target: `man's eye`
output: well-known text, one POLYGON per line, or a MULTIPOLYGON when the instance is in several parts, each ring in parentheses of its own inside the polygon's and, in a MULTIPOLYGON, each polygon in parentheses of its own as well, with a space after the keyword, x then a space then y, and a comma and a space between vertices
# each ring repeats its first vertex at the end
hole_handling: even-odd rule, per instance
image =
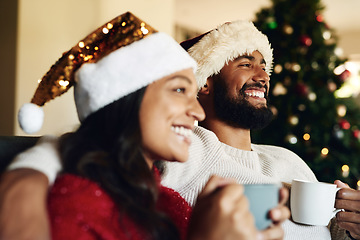
POLYGON ((252 65, 250 64, 246 63, 248 64, 241 64, 238 66, 245 67, 250 67, 252 65))

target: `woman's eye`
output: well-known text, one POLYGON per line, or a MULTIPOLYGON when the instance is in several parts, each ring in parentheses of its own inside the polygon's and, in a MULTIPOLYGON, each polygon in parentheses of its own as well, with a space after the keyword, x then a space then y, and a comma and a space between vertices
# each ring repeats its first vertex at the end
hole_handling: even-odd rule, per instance
POLYGON ((184 93, 185 92, 185 88, 177 88, 174 90, 178 93, 184 93))

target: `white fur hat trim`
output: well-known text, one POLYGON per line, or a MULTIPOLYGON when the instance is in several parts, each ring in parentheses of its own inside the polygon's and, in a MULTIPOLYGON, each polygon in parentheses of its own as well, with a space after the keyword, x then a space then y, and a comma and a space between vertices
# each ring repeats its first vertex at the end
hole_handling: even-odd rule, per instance
POLYGON ((224 65, 230 61, 244 54, 250 54, 254 51, 259 51, 262 55, 266 63, 265 71, 270 75, 273 62, 273 56, 272 49, 267 37, 256 28, 252 22, 241 20, 223 24, 202 37, 196 44, 189 48, 188 53, 198 62, 198 69, 196 73, 196 79, 200 88, 206 84, 207 78, 220 72, 224 65))
POLYGON ((80 121, 83 121, 87 116, 105 106, 151 83, 175 72, 190 68, 193 68, 196 72, 196 63, 176 41, 166 34, 159 32, 150 35, 125 47, 119 48, 97 62, 83 64, 75 74, 75 78, 76 84, 74 89, 75 99, 78 114, 80 121))

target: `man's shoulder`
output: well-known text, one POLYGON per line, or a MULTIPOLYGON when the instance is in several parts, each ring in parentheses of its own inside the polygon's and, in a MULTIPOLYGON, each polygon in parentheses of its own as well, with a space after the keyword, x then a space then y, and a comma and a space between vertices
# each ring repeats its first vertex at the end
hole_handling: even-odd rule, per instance
POLYGON ((215 134, 215 133, 209 130, 199 126, 195 126, 194 131, 194 133, 191 140, 191 144, 189 150, 191 159, 194 155, 197 158, 201 157, 200 158, 204 157, 204 154, 207 154, 208 151, 215 148, 221 144, 218 138, 215 134))
POLYGON ((41 172, 47 176, 49 180, 50 185, 54 182, 56 175, 62 168, 60 161, 60 154, 58 150, 58 136, 53 136, 47 135, 40 138, 36 145, 17 155, 14 159, 12 163, 8 166, 7 170, 12 170, 20 168, 28 168, 36 170, 41 172))
POLYGON ((178 162, 165 162, 166 168, 164 175, 162 177, 163 180, 167 178, 169 172, 171 172, 171 182, 177 175, 180 177, 197 175, 200 172, 202 172, 211 167, 214 163, 214 156, 218 156, 220 153, 219 149, 221 144, 216 136, 213 132, 206 129, 202 127, 196 126, 194 132, 189 150, 189 156, 187 161, 182 163, 178 162))
POLYGON ((279 146, 272 145, 258 144, 252 144, 252 150, 257 152, 260 154, 267 154, 272 155, 278 157, 290 157, 297 158, 301 159, 296 153, 286 148, 279 146))
POLYGON ((287 168, 289 174, 291 171, 293 175, 292 177, 314 181, 316 178, 312 171, 303 159, 294 152, 290 150, 283 147, 270 145, 265 145, 251 144, 254 151, 258 152, 259 156, 264 160, 269 161, 275 164, 279 167, 283 167, 287 168))
POLYGON ((209 170, 216 162, 215 160, 220 158, 221 151, 219 149, 221 148, 221 144, 218 139, 214 133, 202 127, 196 126, 194 132, 189 150, 189 157, 187 161, 182 163, 178 162, 165 162, 165 171, 162 176, 162 183, 163 185, 174 189, 180 192, 180 189, 187 188, 191 187, 191 183, 196 183, 198 178, 206 178, 207 174, 209 174, 209 170))
POLYGON ((284 147, 274 145, 260 144, 256 144, 252 143, 252 149, 255 151, 260 151, 277 152, 287 152, 296 154, 294 152, 284 147))
POLYGON ((51 135, 45 135, 41 137, 40 137, 36 144, 32 147, 23 152, 18 154, 15 158, 24 157, 30 159, 33 157, 38 157, 37 155, 45 154, 46 155, 58 155, 58 147, 59 137, 51 135))
POLYGON ((219 141, 218 138, 214 132, 212 132, 212 131, 200 126, 195 126, 194 131, 194 135, 195 137, 204 141, 211 141, 209 140, 215 141, 219 141))

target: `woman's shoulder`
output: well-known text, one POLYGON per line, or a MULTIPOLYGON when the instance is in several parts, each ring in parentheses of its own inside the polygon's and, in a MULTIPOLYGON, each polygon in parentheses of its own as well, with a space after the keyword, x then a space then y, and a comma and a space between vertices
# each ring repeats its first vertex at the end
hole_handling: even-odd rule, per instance
POLYGON ((114 202, 106 192, 95 182, 86 178, 70 174, 64 174, 57 178, 50 192, 48 200, 48 209, 52 230, 53 239, 68 239, 77 236, 84 237, 80 239, 125 239, 128 233, 132 233, 135 239, 144 239, 142 234, 132 220, 123 215, 121 223, 119 221, 119 212, 114 202))
POLYGON ((164 186, 160 186, 160 192, 159 196, 158 205, 160 205, 165 206, 163 205, 173 206, 176 208, 181 209, 191 209, 189 205, 185 200, 179 193, 172 189, 164 186), (175 206, 176 204, 178 206, 176 207, 175 206))
POLYGON ((55 182, 50 191, 49 197, 48 201, 50 210, 61 212, 63 211, 70 212, 71 210, 80 213, 87 213, 94 215, 97 210, 100 214, 111 215, 110 212, 114 210, 115 205, 108 194, 95 182, 89 179, 79 176, 71 174, 64 174, 56 178, 55 182))
POLYGON ((98 197, 102 195, 104 191, 102 189, 97 183, 87 178, 72 174, 62 174, 56 178, 55 182, 51 189, 50 193, 53 194, 57 194, 67 196, 67 197, 73 195, 80 195, 86 193, 97 196, 98 197))
POLYGON ((192 209, 189 205, 181 195, 173 189, 162 186, 161 185, 159 199, 157 203, 157 209, 165 213, 175 224, 180 232, 181 236, 186 236, 187 229, 192 210, 192 209))

